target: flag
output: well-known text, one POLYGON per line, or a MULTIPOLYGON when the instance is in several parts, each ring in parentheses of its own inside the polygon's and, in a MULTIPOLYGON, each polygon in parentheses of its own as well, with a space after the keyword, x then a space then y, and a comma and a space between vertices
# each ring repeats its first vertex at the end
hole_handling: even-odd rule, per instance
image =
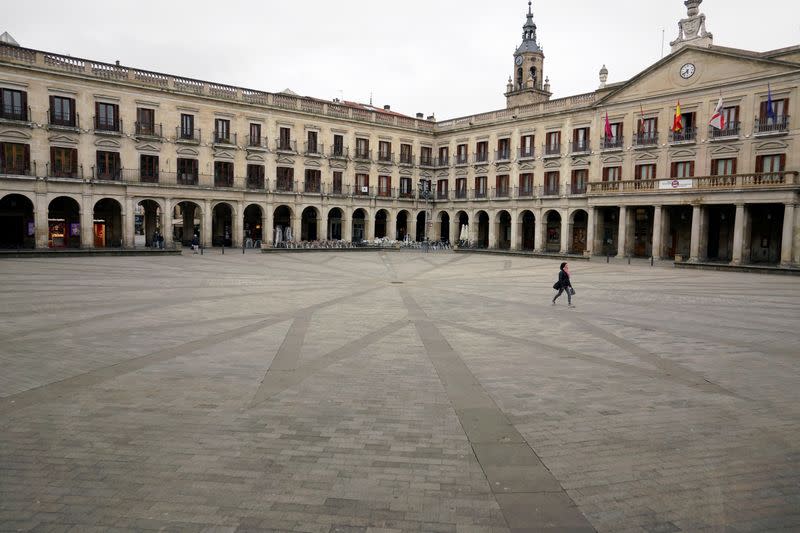
POLYGON ((638 133, 640 137, 643 137, 645 133, 644 113, 642 105, 640 103, 640 118, 638 126, 638 133))
POLYGON ((678 102, 676 108, 676 112, 673 125, 672 130, 675 133, 681 132, 683 129, 682 116, 680 108, 680 102, 678 102))
POLYGON ((709 123, 710 126, 715 128, 721 130, 725 129, 725 118, 722 112, 723 110, 723 99, 721 95, 709 123))
POLYGON ((771 95, 771 88, 768 83, 768 88, 767 113, 767 118, 774 120, 776 119, 776 115, 775 115, 773 103, 771 95))
POLYGON ((608 113, 606 110, 605 123, 605 138, 610 139, 614 137, 610 122, 609 121, 608 113))

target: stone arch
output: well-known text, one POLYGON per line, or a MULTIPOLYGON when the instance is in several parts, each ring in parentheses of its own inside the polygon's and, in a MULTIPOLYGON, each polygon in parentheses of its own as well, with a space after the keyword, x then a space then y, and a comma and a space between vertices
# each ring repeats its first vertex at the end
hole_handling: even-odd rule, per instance
POLYGON ((496 245, 498 249, 507 250, 511 248, 511 234, 512 218, 507 210, 499 210, 495 216, 495 222, 497 230, 496 241, 497 239, 496 245))
POLYGON ((185 246, 189 246, 195 234, 202 243, 202 231, 203 215, 202 206, 198 203, 192 200, 176 200, 172 212, 172 220, 181 219, 181 223, 174 223, 173 230, 173 239, 185 246))
POLYGON ((233 205, 225 201, 218 201, 213 203, 211 207, 212 231, 212 246, 222 246, 229 247, 233 245, 233 240, 235 209, 233 205))
MULTIPOLYGON (((277 244, 286 240, 286 235, 287 229, 290 229, 294 216, 292 208, 284 204, 282 204, 275 207, 273 211, 273 239, 276 245, 277 244), (275 238, 278 234, 278 230, 280 230, 280 240, 275 238)), ((289 236, 294 238, 294 234, 289 236)))
POLYGON ((93 210, 93 231, 94 247, 99 248, 103 248, 110 247, 119 248, 123 246, 123 238, 124 228, 121 203, 117 199, 111 198, 104 198, 96 201, 93 210))
POLYGON ((395 226, 396 234, 396 239, 401 241, 405 240, 405 239, 408 234, 408 227, 409 213, 406 209, 401 209, 397 214, 396 222, 395 226))
POLYGON ((153 247, 153 238, 160 234, 163 230, 162 220, 164 212, 164 206, 161 200, 152 198, 142 198, 140 199, 135 199, 134 228, 134 242, 135 246, 142 246, 153 247))
POLYGON ((385 209, 379 209, 375 215, 375 225, 374 234, 375 238, 384 238, 388 237, 388 228, 389 212, 385 209))
POLYGON ((25 194, 11 193, 0 198, 0 248, 35 248, 35 227, 34 200, 25 194))
POLYGON ((561 248, 562 217, 560 211, 553 209, 546 211, 543 216, 543 223, 546 224, 545 243, 543 249, 548 252, 559 252, 561 248))
POLYGON ((415 240, 419 242, 425 241, 428 236, 427 231, 427 212, 423 210, 418 212, 416 216, 416 231, 415 240))
POLYGON ((569 215, 569 224, 570 238, 569 249, 571 253, 582 254, 588 249, 588 212, 583 209, 574 209, 569 215))
POLYGON ((299 241, 314 241, 319 240, 319 227, 320 215, 319 211, 316 207, 310 206, 304 209, 301 214, 301 233, 299 241))
POLYGON ((518 222, 520 226, 520 249, 531 251, 535 249, 535 243, 536 221, 535 214, 530 210, 525 209, 518 214, 518 222))
POLYGON ((58 196, 50 201, 48 205, 48 246, 51 248, 79 248, 81 243, 81 231, 85 230, 80 226, 81 203, 71 196, 58 196))
POLYGON ((327 221, 327 240, 343 240, 343 226, 344 212, 342 208, 335 207, 328 210, 327 221))
POLYGON ((352 227, 351 241, 355 243, 361 242, 367 238, 367 230, 366 226, 369 219, 368 211, 364 208, 355 208, 351 217, 352 227))
POLYGON ((264 240, 264 229, 263 225, 264 217, 264 209, 260 204, 254 203, 250 203, 244 208, 242 218, 244 232, 243 236, 246 247, 253 246, 257 246, 259 242, 264 240))
POLYGON ((439 225, 439 231, 438 236, 439 240, 444 241, 451 241, 453 237, 450 234, 450 225, 451 219, 450 215, 447 211, 441 210, 437 217, 437 222, 439 225))
POLYGON ((460 210, 455 215, 458 221, 457 235, 452 237, 458 241, 460 246, 462 246, 468 243, 470 239, 469 234, 469 227, 470 219, 469 215, 466 211, 460 210), (463 227, 466 226, 466 229, 463 227))
POLYGON ((489 248, 489 234, 490 218, 487 212, 483 210, 480 210, 475 213, 475 220, 477 224, 476 233, 477 236, 476 245, 481 248, 489 248))

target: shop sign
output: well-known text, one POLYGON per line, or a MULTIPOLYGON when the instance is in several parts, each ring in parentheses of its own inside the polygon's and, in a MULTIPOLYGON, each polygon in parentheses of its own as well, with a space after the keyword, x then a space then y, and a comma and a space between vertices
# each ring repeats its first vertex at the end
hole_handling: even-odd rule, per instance
POLYGON ((684 189, 688 189, 693 188, 693 179, 675 179, 671 180, 659 180, 659 189, 664 190, 684 189))

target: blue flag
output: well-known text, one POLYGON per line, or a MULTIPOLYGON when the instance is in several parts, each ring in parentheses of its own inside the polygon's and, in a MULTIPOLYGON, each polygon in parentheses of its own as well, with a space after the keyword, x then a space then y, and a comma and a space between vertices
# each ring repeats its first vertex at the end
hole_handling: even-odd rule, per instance
POLYGON ((768 90, 767 113, 767 118, 770 119, 774 120, 776 119, 776 115, 775 115, 773 103, 771 95, 771 89, 769 83, 768 86, 768 90))

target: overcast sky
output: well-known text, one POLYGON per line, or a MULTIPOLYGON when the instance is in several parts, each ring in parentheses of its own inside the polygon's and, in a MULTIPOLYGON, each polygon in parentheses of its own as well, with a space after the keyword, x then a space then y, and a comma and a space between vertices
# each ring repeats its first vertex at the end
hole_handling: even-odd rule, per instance
MULTIPOLYGON (((7 30, 22 46, 141 68, 274 92, 289 88, 300 94, 327 99, 340 98, 367 103, 372 92, 375 105, 391 104, 394 111, 412 115, 417 112, 434 113, 439 120, 504 108, 505 83, 512 70, 513 51, 520 42, 528 0, 402 0, 394 2, 375 0, 304 1, 236 0, 171 0, 73 0, 66 9, 63 0, 29 0, 17 3, 0 23, 0 33, 7 30)), ((555 98, 592 91, 598 87, 598 71, 604 63, 610 71, 609 82, 626 80, 661 58, 662 28, 665 32, 665 54, 677 34, 677 21, 687 13, 682 0, 534 0, 534 17, 545 56, 544 73, 550 78, 555 98)), ((700 6, 716 44, 760 51, 800 44, 800 8, 796 0, 707 0, 700 6)))

